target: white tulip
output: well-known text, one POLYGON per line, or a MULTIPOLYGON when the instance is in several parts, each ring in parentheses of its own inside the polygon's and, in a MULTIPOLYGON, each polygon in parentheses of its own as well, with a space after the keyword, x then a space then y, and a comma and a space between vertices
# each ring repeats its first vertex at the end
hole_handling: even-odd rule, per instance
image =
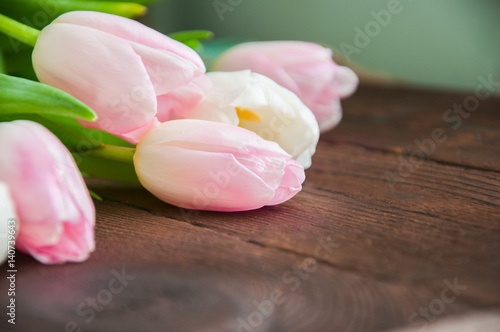
POLYGON ((211 79, 213 86, 206 96, 204 100, 187 118, 221 122, 239 126, 254 132, 266 140, 273 141, 277 143, 305 168, 310 167, 312 154, 314 154, 319 137, 319 127, 314 115, 311 111, 295 94, 279 85, 265 76, 246 70, 235 72, 211 72, 206 75, 211 79))

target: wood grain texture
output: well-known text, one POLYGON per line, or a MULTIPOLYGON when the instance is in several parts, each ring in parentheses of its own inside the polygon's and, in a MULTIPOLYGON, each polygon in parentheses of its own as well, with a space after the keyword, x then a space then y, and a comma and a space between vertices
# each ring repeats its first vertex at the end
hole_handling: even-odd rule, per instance
MULTIPOLYGON (((97 202, 96 251, 86 263, 45 266, 18 252, 18 323, 15 329, 0 320, 0 331, 71 331, 73 327, 88 331, 242 331, 296 332, 419 330, 423 327, 430 331, 439 330, 439 320, 448 317, 443 326, 457 326, 461 319, 467 319, 477 326, 484 326, 481 316, 461 316, 483 310, 500 309, 500 177, 498 148, 500 120, 494 108, 500 105, 499 100, 487 99, 459 130, 447 129, 448 141, 436 145, 435 152, 412 164, 412 169, 401 166, 412 151, 415 138, 423 139, 437 127, 444 109, 456 99, 463 100, 464 95, 370 88, 362 90, 345 104, 345 118, 338 128, 322 137, 301 193, 283 205, 240 213, 221 213, 184 210, 161 202, 139 186, 94 179, 88 181, 89 186, 105 199, 97 202), (123 273, 130 278, 119 292, 112 293, 113 280, 123 273), (88 304, 95 297, 106 304, 94 309, 88 304)), ((7 289, 6 278, 1 278, 0 289, 7 289)), ((6 298, 2 293, 0 305, 4 307, 6 298)), ((499 320, 495 312, 488 322, 499 320)))
POLYGON ((393 153, 409 155, 411 152, 427 150, 426 157, 439 162, 489 170, 500 171, 500 98, 492 97, 482 100, 475 97, 475 93, 467 94, 441 92, 437 91, 396 89, 389 90, 374 88, 359 90, 355 97, 343 101, 345 115, 340 126, 321 137, 328 142, 343 142, 357 144, 365 147, 389 151, 393 153), (436 144, 435 149, 421 149, 414 140, 421 142, 432 138, 432 132, 436 129, 442 129, 446 138, 443 142, 436 144), (470 102, 477 99, 477 105, 470 102), (454 112, 455 108, 463 110, 454 112))

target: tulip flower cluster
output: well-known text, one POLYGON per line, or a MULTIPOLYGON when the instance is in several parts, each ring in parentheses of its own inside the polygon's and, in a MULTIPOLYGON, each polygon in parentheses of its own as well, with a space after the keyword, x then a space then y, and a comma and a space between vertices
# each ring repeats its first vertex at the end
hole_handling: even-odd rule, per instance
POLYGON ((240 44, 228 50, 217 59, 214 68, 217 70, 234 71, 246 69, 265 75, 294 93, 313 111, 322 132, 332 129, 340 122, 342 115, 340 100, 353 94, 358 86, 358 78, 354 72, 347 67, 337 65, 332 59, 332 51, 319 45, 313 43, 294 41, 282 41, 278 42, 253 42, 240 44))
MULTIPOLYGON (((68 149, 81 159, 78 146, 68 133, 82 125, 81 133, 97 128, 108 141, 86 141, 94 158, 103 158, 133 165, 137 178, 146 189, 163 201, 183 208, 220 211, 243 211, 286 202, 300 191, 317 144, 320 132, 334 127, 341 119, 340 99, 353 94, 358 82, 356 75, 348 68, 336 65, 331 58, 331 51, 315 44, 300 42, 280 42, 246 43, 230 49, 215 61, 214 72, 207 72, 201 57, 188 46, 130 19, 98 12, 76 11, 63 14, 33 37, 33 67, 40 82, 35 88, 57 96, 51 106, 43 97, 29 113, 40 112, 73 117, 79 122, 65 128, 66 123, 44 114, 30 119, 0 122, 0 194, 2 198, 0 228, 8 218, 16 220, 16 247, 44 263, 78 262, 85 260, 94 248, 95 213, 93 204, 77 164, 68 149), (114 135, 115 146, 109 144, 109 134, 114 135), (59 110, 72 107, 72 112, 59 110)), ((31 88, 31 83, 8 77, 4 79, 26 90, 31 88)), ((94 167, 91 171, 83 169, 89 175, 103 175, 94 167)), ((6 251, 0 251, 0 259, 5 259, 6 251)))

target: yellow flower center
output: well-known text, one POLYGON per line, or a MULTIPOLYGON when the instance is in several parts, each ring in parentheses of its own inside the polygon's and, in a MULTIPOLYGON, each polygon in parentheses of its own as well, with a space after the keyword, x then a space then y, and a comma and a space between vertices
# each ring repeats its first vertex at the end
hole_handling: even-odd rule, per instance
POLYGON ((261 122, 262 120, 261 116, 257 113, 251 109, 238 106, 235 107, 237 114, 237 115, 240 120, 240 121, 245 120, 255 122, 261 122))

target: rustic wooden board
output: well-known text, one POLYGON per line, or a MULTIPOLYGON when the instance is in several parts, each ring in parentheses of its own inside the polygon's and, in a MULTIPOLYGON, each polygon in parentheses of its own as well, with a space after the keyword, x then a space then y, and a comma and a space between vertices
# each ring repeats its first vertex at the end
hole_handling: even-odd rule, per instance
MULTIPOLYGON (((364 88, 345 105, 345 118, 339 128, 323 137, 301 193, 285 204, 242 213, 220 213, 183 210, 160 201, 139 186, 92 179, 88 183, 105 201, 97 201, 97 250, 86 263, 45 266, 17 252, 18 275, 16 296, 18 315, 15 329, 0 320, 0 330, 73 331, 198 331, 368 331, 405 330, 412 325, 415 330, 446 317, 448 325, 463 314, 500 308, 500 173, 498 149, 500 118, 494 110, 500 108, 500 101, 492 98, 485 101, 459 130, 447 129, 448 140, 436 146, 435 152, 414 164, 410 172, 401 166, 414 148, 414 138, 425 139, 438 125, 444 109, 455 100, 462 101, 465 95, 386 89, 364 88), (122 272, 127 276, 120 291, 113 292, 122 272), (100 299, 102 306, 90 309, 92 298, 100 299)), ((6 278, 1 278, 0 289, 7 289, 6 278)), ((484 320, 473 318, 470 324, 483 324, 484 320)), ((2 294, 0 306, 7 305, 2 294)))
POLYGON ((400 283, 432 283, 441 284, 445 275, 469 279, 476 284, 468 294, 485 300, 489 297, 495 303, 500 296, 498 281, 500 274, 500 262, 498 253, 500 249, 500 192, 500 178, 486 172, 436 164, 432 162, 425 162, 406 183, 396 184, 394 193, 384 178, 385 171, 396 168, 398 160, 394 156, 346 145, 335 146, 322 142, 319 147, 323 155, 319 154, 314 161, 315 166, 308 171, 304 190, 294 200, 277 207, 268 207, 258 211, 240 213, 237 219, 232 214, 209 212, 187 211, 163 203, 147 193, 139 194, 135 188, 123 189, 109 188, 98 191, 107 198, 149 210, 154 214, 169 217, 237 236, 247 241, 312 257, 320 239, 329 237, 338 245, 334 255, 330 255, 323 260, 337 267, 400 283), (474 282, 481 273, 482 278, 474 282))
MULTIPOLYGON (((500 101, 497 96, 481 100, 473 93, 467 94, 396 89, 387 90, 375 88, 359 90, 355 97, 343 101, 345 115, 340 126, 321 137, 329 142, 345 142, 399 154, 409 154, 414 151, 422 151, 430 160, 488 170, 500 171, 500 101), (430 144, 423 148, 416 144, 415 139, 420 142, 432 139, 432 132, 437 129, 443 129, 442 142, 435 145, 435 150, 430 144), (461 112, 453 112, 455 108, 463 108, 461 112)), ((487 90, 481 89, 480 93, 484 94, 487 90)))

